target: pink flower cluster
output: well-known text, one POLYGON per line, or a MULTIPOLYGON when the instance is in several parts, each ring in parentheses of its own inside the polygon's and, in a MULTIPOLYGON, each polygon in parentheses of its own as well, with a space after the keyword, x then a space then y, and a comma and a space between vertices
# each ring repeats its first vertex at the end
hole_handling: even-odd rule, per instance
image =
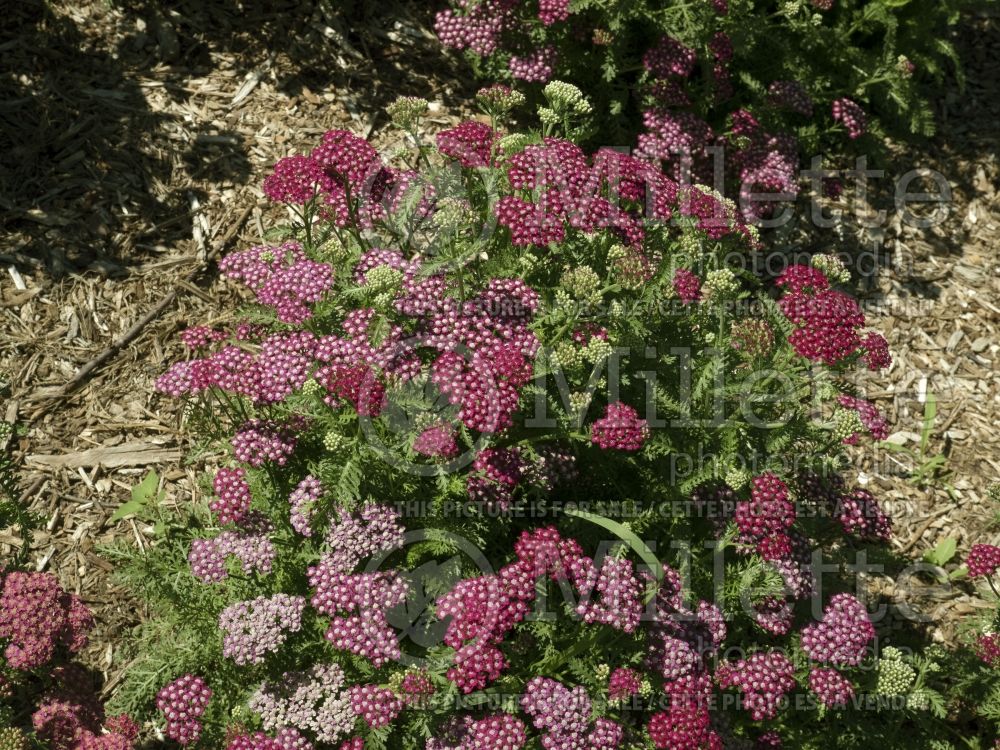
POLYGON ((1000 567, 1000 547, 987 544, 974 544, 971 549, 966 559, 966 563, 970 578, 975 578, 995 575, 1000 567))
POLYGON ((455 431, 450 425, 438 424, 425 429, 414 439, 413 448, 414 452, 430 457, 443 458, 453 458, 460 452, 456 440, 455 431))
MULTIPOLYGON (((277 162, 271 175, 264 180, 264 192, 271 199, 277 202, 300 206, 316 200, 320 207, 319 218, 329 220, 338 226, 370 226, 373 220, 384 216, 386 206, 396 206, 401 195, 411 187, 412 173, 398 171, 385 166, 375 149, 365 140, 345 130, 334 130, 326 133, 309 155, 287 157, 277 162)), ((305 296, 315 296, 319 288, 326 285, 326 272, 314 266, 304 266, 274 286, 279 298, 289 301, 288 312, 294 316, 308 315, 308 311, 292 301, 297 297, 301 303, 305 296), (295 277, 308 285, 299 294, 292 288, 295 277)))
POLYGON ((273 739, 261 731, 253 734, 241 734, 232 738, 226 746, 226 750, 313 750, 313 746, 299 731, 286 727, 280 730, 273 739))
POLYGON ((350 688, 349 693, 352 711, 363 719, 370 728, 375 729, 388 725, 395 719, 403 708, 403 704, 399 697, 390 689, 371 684, 367 685, 355 685, 350 688))
POLYGON ((223 610, 219 618, 219 627, 223 634, 223 656, 233 659, 239 665, 262 664, 267 653, 276 653, 287 638, 287 634, 297 632, 301 629, 303 612, 306 603, 305 598, 279 593, 269 597, 259 597, 253 600, 235 603, 223 610))
POLYGON ((977 654, 982 661, 989 666, 996 667, 1000 667, 1000 634, 991 633, 979 636, 976 641, 975 646, 977 654))
POLYGON ((859 488, 841 496, 837 502, 836 511, 837 517, 845 532, 869 541, 889 541, 892 535, 892 523, 875 498, 869 491, 859 488))
POLYGON ((689 304, 698 301, 701 296, 701 279, 692 272, 686 269, 680 268, 675 271, 672 280, 672 288, 679 299, 685 304, 689 304))
POLYGON ((606 406, 603 417, 593 422, 591 429, 591 442, 604 450, 619 450, 631 452, 639 451, 650 435, 647 421, 639 418, 638 414, 634 408, 619 401, 606 406))
POLYGON ((334 646, 367 658, 377 667, 399 657, 400 651, 396 633, 386 620, 386 611, 402 603, 409 591, 406 582, 393 572, 350 573, 363 558, 395 549, 401 545, 403 532, 397 511, 371 503, 356 515, 341 511, 340 522, 332 526, 325 540, 331 551, 323 554, 318 565, 310 567, 307 572, 309 584, 314 590, 311 603, 315 610, 332 617, 325 636, 334 646))
POLYGON ((472 465, 473 473, 468 476, 466 486, 468 495, 473 504, 481 506, 490 511, 500 510, 506 511, 512 503, 514 489, 523 479, 527 463, 521 456, 519 449, 499 449, 485 448, 477 454, 472 465))
POLYGON ((228 335, 225 331, 216 329, 206 326, 193 326, 187 328, 180 333, 180 337, 185 346, 191 349, 198 349, 206 347, 213 343, 225 340, 228 335))
MULTIPOLYGON (((135 721, 126 714, 107 717, 98 697, 98 688, 90 672, 74 662, 48 668, 46 676, 47 687, 31 717, 31 724, 37 740, 49 750, 132 750, 139 728, 135 721)), ((30 746, 25 742, 15 740, 10 750, 25 750, 30 746)), ((0 729, 0 745, 6 749, 10 735, 4 736, 0 729)), ((19 731, 14 738, 24 738, 19 731)))
POLYGON ((237 459, 257 468, 269 462, 283 467, 295 449, 297 442, 296 432, 303 427, 301 420, 294 420, 283 424, 273 420, 252 419, 244 423, 231 439, 234 454, 237 459))
POLYGON ((875 630, 862 603, 850 594, 842 593, 833 596, 824 609, 822 621, 805 626, 802 631, 802 648, 810 658, 822 662, 855 666, 859 665, 866 654, 868 643, 875 638, 875 630))
POLYGON ((193 575, 205 583, 219 583, 227 578, 226 558, 233 555, 240 563, 244 574, 250 575, 256 572, 265 574, 270 572, 277 553, 269 536, 273 530, 266 521, 253 516, 245 519, 241 531, 226 531, 211 539, 194 539, 187 558, 193 575))
POLYGON ((328 180, 320 165, 310 157, 297 155, 280 159, 274 166, 272 174, 265 178, 263 185, 263 192, 271 200, 277 203, 286 203, 294 205, 305 205, 315 197, 317 193, 328 180))
POLYGON ((681 592, 681 577, 675 570, 664 566, 664 577, 656 594, 654 616, 648 628, 646 666, 661 675, 669 684, 678 683, 683 686, 685 680, 697 678, 707 673, 709 657, 716 653, 725 639, 727 630, 722 613, 715 605, 705 601, 700 602, 694 611, 685 605, 681 592))
MULTIPOLYGON (((506 657, 498 648, 508 634, 527 614, 536 595, 536 582, 543 578, 569 582, 579 589, 595 585, 595 579, 585 577, 594 568, 593 561, 584 556, 578 543, 571 539, 563 539, 553 526, 522 532, 515 546, 516 561, 501 568, 497 574, 462 580, 437 601, 436 609, 439 619, 448 618, 443 643, 457 650, 447 677, 466 693, 483 688, 498 678, 507 665, 506 657)), ((625 627, 635 618, 631 584, 616 570, 617 589, 599 599, 596 609, 585 604, 585 611, 594 611, 594 620, 625 627)))
POLYGON ((312 315, 311 305, 321 300, 333 285, 333 270, 328 264, 316 262, 308 258, 300 244, 292 241, 277 247, 258 246, 245 251, 230 253, 219 261, 219 268, 226 277, 241 280, 255 293, 260 304, 274 308, 279 320, 284 323, 297 324, 309 319, 312 315))
POLYGON ((509 714, 495 714, 476 720, 467 715, 454 716, 442 726, 438 737, 427 739, 426 750, 520 750, 527 742, 526 729, 522 721, 509 714))
POLYGON ((715 677, 721 688, 735 687, 741 691, 743 707, 749 711, 753 720, 757 721, 776 718, 782 697, 797 686, 794 677, 795 667, 784 654, 777 652, 757 652, 744 659, 723 663, 716 669, 715 677))
POLYGON ((176 362, 156 382, 156 389, 175 398, 195 394, 213 388, 249 398, 260 405, 280 402, 306 381, 317 345, 315 335, 306 331, 273 334, 265 338, 257 355, 233 345, 226 346, 203 358, 176 362))
POLYGON ((600 149, 590 160, 575 143, 557 138, 545 138, 542 144, 530 145, 509 159, 507 175, 516 194, 502 196, 496 206, 497 221, 510 231, 513 244, 520 246, 543 246, 563 241, 568 227, 589 234, 606 229, 639 254, 635 259, 644 268, 650 262, 641 254, 645 219, 667 221, 677 211, 697 219, 699 227, 716 240, 730 233, 746 234, 746 226, 729 220, 725 206, 716 198, 696 188, 690 188, 681 195, 677 183, 643 160, 608 149, 600 149))
POLYGON ((664 35, 657 44, 646 52, 643 58, 643 66, 657 78, 668 78, 673 77, 686 78, 693 72, 697 59, 696 52, 675 39, 664 35))
POLYGON ((77 652, 86 645, 88 632, 95 624, 91 613, 78 596, 63 591, 55 577, 44 573, 15 572, 7 573, 3 579, 0 597, 0 639, 8 641, 4 653, 8 666, 18 670, 28 670, 43 666, 52 660, 61 647, 70 652, 77 652))
POLYGON ((318 743, 331 745, 345 737, 355 726, 357 717, 351 707, 351 700, 345 688, 346 679, 343 669, 335 664, 316 664, 306 671, 285 673, 279 682, 263 684, 251 697, 248 706, 260 716, 264 729, 279 732, 289 729, 313 733, 318 743))
POLYGON ((576 611, 586 623, 604 624, 627 633, 633 633, 638 626, 643 610, 641 587, 632 562, 625 558, 606 557, 598 570, 590 557, 580 557, 573 565, 572 576, 580 596, 576 611))
POLYGON ((212 691, 201 677, 191 674, 186 674, 165 686, 158 692, 156 701, 157 707, 166 717, 166 735, 180 744, 186 745, 196 743, 201 736, 202 728, 200 720, 212 696, 212 691))
POLYGON ((250 509, 252 500, 250 487, 246 479, 246 471, 242 468, 220 468, 213 479, 213 489, 218 498, 210 502, 210 508, 216 515, 220 524, 238 523, 250 509))
POLYGON ((853 698, 855 693, 853 685, 841 673, 831 668, 814 667, 810 672, 808 680, 810 689, 817 697, 821 704, 829 708, 844 708, 853 698))
POLYGON ((888 343, 882 335, 875 332, 869 332, 861 342, 862 353, 862 357, 867 367, 872 371, 878 371, 889 367, 892 362, 892 358, 889 352, 888 343))
POLYGON ((768 87, 769 100, 776 106, 798 113, 809 118, 813 112, 814 104, 805 87, 799 81, 785 80, 779 80, 771 83, 768 87))
POLYGON ((511 55, 508 64, 509 71, 514 78, 529 82, 546 82, 552 77, 558 58, 558 54, 554 46, 548 45, 537 48, 528 54, 523 56, 511 55))
POLYGON ((316 509, 315 505, 323 494, 323 488, 319 480, 311 475, 307 475, 298 484, 289 496, 290 510, 290 520, 293 527, 299 534, 308 537, 312 536, 311 522, 316 509))
POLYGON ((549 26, 557 22, 564 21, 569 17, 570 5, 569 0, 538 0, 539 11, 538 16, 543 25, 549 26))
POLYGON ((584 688, 579 685, 571 689, 557 681, 546 677, 536 677, 529 681, 520 700, 521 707, 531 718, 535 728, 546 733, 542 736, 542 745, 548 750, 572 750, 576 748, 587 748, 591 750, 614 750, 620 746, 624 732, 620 725, 606 718, 598 718, 591 727, 592 703, 584 688))
POLYGON ((856 139, 867 133, 867 116, 863 108, 851 99, 845 98, 840 98, 833 101, 832 106, 832 116, 834 121, 843 123, 848 132, 849 138, 856 139))
POLYGON ((456 4, 464 12, 460 15, 449 9, 440 12, 436 15, 434 28, 443 45, 459 50, 468 49, 480 55, 490 55, 497 49, 499 38, 503 31, 513 23, 513 9, 518 5, 518 0, 485 0, 481 2, 473 0, 458 0, 456 4))
MULTIPOLYGON (((734 515, 734 520, 740 532, 741 540, 748 543, 759 544, 771 537, 784 537, 796 520, 796 512, 794 504, 789 500, 789 487, 773 473, 765 473, 753 479, 750 500, 737 503, 734 515)), ((782 545, 781 549, 787 549, 790 553, 790 548, 782 545)), ((786 557, 786 553, 777 557, 786 557)))
POLYGON ((464 121, 455 127, 438 133, 436 139, 438 151, 443 154, 459 161, 462 166, 467 168, 486 167, 492 165, 493 160, 492 152, 497 135, 489 125, 476 121, 464 121))
POLYGON ((640 673, 628 667, 620 667, 612 671, 609 677, 607 690, 609 700, 613 702, 623 701, 635 695, 639 692, 641 685, 640 673))

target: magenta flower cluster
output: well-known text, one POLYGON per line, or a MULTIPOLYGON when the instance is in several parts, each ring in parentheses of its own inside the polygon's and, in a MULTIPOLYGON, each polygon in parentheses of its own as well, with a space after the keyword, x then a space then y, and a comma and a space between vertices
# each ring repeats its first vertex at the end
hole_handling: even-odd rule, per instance
POLYGON ((637 411, 627 404, 618 402, 607 405, 603 417, 594 421, 591 428, 591 441, 601 449, 634 452, 640 450, 649 436, 649 429, 646 420, 639 418, 637 411))
POLYGON ((975 544, 971 548, 966 558, 966 563, 970 578, 988 577, 996 574, 1000 566, 1000 547, 987 544, 975 544))
MULTIPOLYGON (((827 277, 818 269, 801 265, 791 265, 778 278, 775 283, 786 290, 778 304, 786 318, 797 327, 789 337, 789 342, 798 354, 808 359, 834 365, 859 352, 863 343, 858 330, 865 325, 865 317, 856 301, 845 293, 832 289, 827 277)), ((884 359, 874 357, 871 363, 882 364, 884 359)))
POLYGON ((794 677, 795 668, 787 656, 778 652, 758 652, 735 662, 725 662, 716 669, 715 678, 721 688, 736 687, 742 694, 743 707, 748 710, 754 720, 774 719, 777 714, 782 698, 797 686, 794 677))
POLYGON ((623 730, 620 725, 606 718, 599 718, 591 725, 592 702, 582 685, 570 689, 558 681, 545 677, 536 677, 528 682, 520 699, 521 708, 530 716, 534 727, 544 733, 541 741, 546 750, 572 750, 576 748, 589 748, 593 750, 611 750, 619 747, 623 736, 623 730))
POLYGON ((44 573, 25 573, 16 571, 5 574, 0 595, 0 639, 8 641, 4 653, 8 666, 18 670, 30 670, 50 662, 60 648, 74 654, 86 645, 89 630, 94 626, 93 616, 77 595, 65 593, 54 576, 44 573))
POLYGON ((866 654, 868 645, 875 637, 875 631, 864 605, 860 601, 850 594, 843 593, 832 596, 824 609, 822 621, 803 627, 801 638, 802 648, 810 658, 816 661, 835 664, 855 666, 859 665, 866 654))
POLYGON ((854 688, 851 682, 835 669, 830 668, 814 667, 809 674, 808 681, 810 689, 816 696, 821 704, 829 708, 843 708, 852 700, 855 694, 854 688))
POLYGON ((333 286, 333 271, 328 264, 316 262, 308 258, 300 244, 296 242, 288 242, 276 248, 261 246, 240 252, 230 253, 219 262, 219 268, 225 276, 242 281, 255 292, 259 303, 274 308, 280 321, 291 324, 302 323, 312 316, 311 304, 318 302, 333 286))
POLYGON ((191 674, 185 674, 162 688, 157 695, 156 701, 157 707, 163 714, 166 720, 166 735, 180 744, 186 745, 196 743, 201 735, 202 729, 201 718, 205 711, 212 696, 212 691, 201 677, 191 674))

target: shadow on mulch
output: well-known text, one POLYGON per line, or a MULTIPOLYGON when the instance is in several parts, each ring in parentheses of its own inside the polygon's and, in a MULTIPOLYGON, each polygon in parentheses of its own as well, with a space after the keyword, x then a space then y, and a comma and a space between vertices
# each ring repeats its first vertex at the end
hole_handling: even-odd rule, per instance
POLYGON ((273 2, 249 8, 233 0, 211 2, 52 3, 30 0, 9 5, 0 35, 0 230, 10 238, 0 249, 0 260, 59 275, 84 269, 117 276, 146 255, 192 236, 194 209, 219 182, 246 184, 251 176, 250 143, 227 123, 200 120, 189 88, 192 77, 207 76, 222 65, 234 71, 234 86, 254 75, 275 80, 277 89, 291 96, 310 95, 310 90, 348 91, 364 102, 366 112, 378 112, 400 93, 428 94, 424 84, 433 71, 450 63, 440 55, 421 54, 422 48, 436 42, 426 31, 432 9, 416 3, 379 6, 362 2, 273 2), (150 106, 148 93, 166 91, 172 106, 150 106))

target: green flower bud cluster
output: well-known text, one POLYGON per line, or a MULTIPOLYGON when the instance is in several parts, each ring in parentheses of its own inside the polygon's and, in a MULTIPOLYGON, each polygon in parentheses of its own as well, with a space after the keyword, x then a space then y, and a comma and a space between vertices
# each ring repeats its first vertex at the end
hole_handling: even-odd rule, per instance
POLYGON ((455 236, 477 223, 477 217, 470 204, 466 200, 449 197, 441 199, 437 204, 432 219, 433 224, 442 234, 455 236))
POLYGON ((540 106, 537 111, 538 117, 542 125, 553 126, 560 124, 562 118, 554 109, 542 106, 540 106))
POLYGON ((569 395, 570 407, 574 414, 582 414, 587 408, 591 401, 591 395, 585 392, 574 392, 569 395))
POLYGON ((811 265, 822 272, 834 283, 845 283, 850 281, 850 274, 844 262, 838 256, 827 254, 818 254, 813 256, 810 260, 811 265))
POLYGON ((917 689, 908 695, 907 700, 907 706, 918 711, 927 711, 930 707, 930 698, 928 692, 922 689, 917 689))
POLYGON ((525 97, 523 93, 503 85, 493 85, 479 90, 476 95, 476 102, 486 113, 496 117, 503 117, 516 108, 522 106, 525 102, 525 97))
POLYGON ((624 259, 628 256, 628 251, 625 246, 619 243, 617 243, 608 248, 607 259, 608 264, 610 265, 617 261, 624 259))
POLYGON ((327 451, 332 453, 340 451, 347 445, 348 441, 346 437, 335 430, 330 430, 323 436, 323 446, 327 451))
POLYGON ((369 289, 374 292, 381 292, 396 289, 403 278, 403 272, 386 265, 380 265, 367 271, 365 275, 366 284, 369 289))
POLYGON ((603 361, 613 353, 613 346, 608 340, 593 337, 583 349, 583 357, 589 362, 595 364, 603 361))
POLYGON ((583 350, 569 342, 561 342, 550 354, 553 364, 562 369, 571 369, 583 364, 583 350))
POLYGON ((409 96, 400 96, 387 107, 387 112, 392 123, 398 127, 405 129, 412 129, 418 123, 420 118, 428 111, 429 103, 425 99, 409 96))
POLYGON ((0 730, 0 750, 26 750, 29 746, 28 737, 19 729, 15 727, 5 727, 0 730))
POLYGON ((653 687, 651 683, 648 679, 643 679, 640 684, 639 689, 639 695, 644 698, 649 698, 653 693, 653 687))
POLYGON ((560 285, 572 295, 575 299, 592 304, 600 303, 601 297, 600 291, 601 280, 597 273, 590 267, 585 265, 567 268, 563 273, 560 279, 560 285))
POLYGON ((303 384, 301 390, 302 394, 308 396, 318 396, 322 394, 323 390, 322 386, 313 378, 309 378, 303 384))
POLYGON ((601 681, 605 681, 609 678, 610 674, 610 667, 607 663, 603 663, 596 666, 595 670, 595 677, 601 681))
POLYGON ((702 286, 702 292, 704 297, 709 300, 723 300, 735 298, 739 290, 739 284, 734 273, 729 269, 723 268, 708 272, 702 286))
POLYGON ((617 258, 611 264, 611 270, 614 278, 623 288, 635 290, 643 289, 647 281, 647 267, 641 254, 627 252, 623 257, 617 258))
POLYGON ((525 147, 531 144, 534 140, 532 136, 522 133, 514 133, 501 137, 497 143, 500 150, 504 155, 509 156, 523 151, 525 147))
POLYGON ((612 319, 620 319, 625 317, 627 313, 627 308, 621 301, 615 300, 611 304, 608 311, 609 315, 612 319))
POLYGON ((690 256, 694 256, 700 253, 703 241, 703 238, 693 228, 689 228, 688 231, 684 231, 681 235, 679 241, 680 248, 683 253, 690 256))
POLYGON ((878 675, 876 689, 877 694, 888 696, 905 695, 913 684, 916 675, 913 669, 902 660, 902 653, 897 649, 888 646, 883 652, 878 667, 878 675))
POLYGON ((566 114, 587 115, 592 112, 592 107, 578 87, 562 81, 552 81, 543 88, 543 93, 553 109, 558 113, 560 117, 566 114))
POLYGON ((725 483, 730 486, 733 490, 739 491, 748 486, 752 479, 752 474, 746 468, 732 468, 727 473, 724 479, 725 483))
POLYGON ((392 306, 395 299, 395 296, 393 292, 382 292, 373 297, 372 304, 375 309, 387 313, 392 306))
POLYGON ((335 236, 330 236, 318 249, 318 254, 321 259, 337 262, 347 259, 349 252, 348 248, 343 244, 339 238, 335 236))
POLYGON ((849 438, 853 435, 863 433, 865 429, 858 413, 853 410, 837 408, 833 420, 834 423, 833 436, 837 441, 842 441, 849 438))
POLYGON ((389 677, 387 684, 388 688, 395 693, 399 694, 401 690, 404 677, 405 677, 406 672, 394 672, 389 677))
POLYGON ((518 263, 523 269, 524 267, 526 273, 534 269, 538 263, 538 258, 533 254, 529 252, 526 252, 518 258, 518 263))

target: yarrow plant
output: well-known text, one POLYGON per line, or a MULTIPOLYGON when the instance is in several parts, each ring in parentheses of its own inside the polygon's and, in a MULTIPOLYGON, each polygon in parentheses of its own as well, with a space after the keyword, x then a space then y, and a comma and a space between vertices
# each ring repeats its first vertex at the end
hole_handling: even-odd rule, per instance
POLYGON ((436 14, 435 29, 443 46, 462 52, 484 79, 533 85, 534 92, 555 79, 572 82, 597 99, 597 130, 603 142, 625 145, 667 164, 674 177, 690 174, 707 183, 721 164, 747 218, 761 219, 773 210, 773 196, 788 199, 797 194, 800 156, 847 149, 866 134, 932 134, 934 124, 923 83, 940 82, 957 57, 945 33, 971 1, 953 0, 933 4, 933 8, 885 0, 803 1, 751 3, 740 0, 702 0, 666 2, 601 0, 586 3, 540 0, 451 1, 436 14), (759 202, 752 196, 767 193, 771 202, 759 202))
MULTIPOLYGON (((588 749, 759 746, 829 747, 828 719, 854 738, 880 725, 854 706, 853 696, 875 694, 876 632, 863 597, 846 592, 838 561, 846 548, 888 541, 892 522, 873 494, 849 487, 833 473, 840 451, 865 446, 872 424, 845 435, 836 415, 845 409, 875 423, 849 384, 852 369, 869 369, 866 320, 827 261, 789 268, 777 284, 756 275, 743 262, 760 244, 733 204, 706 187, 683 184, 650 163, 607 148, 590 153, 573 140, 589 105, 573 87, 553 86, 537 132, 510 132, 506 116, 514 93, 494 88, 480 93, 486 118, 449 127, 402 161, 386 162, 368 142, 346 131, 329 131, 308 154, 279 161, 266 192, 297 218, 269 234, 269 245, 234 252, 220 263, 225 277, 246 287, 253 302, 225 335, 186 336, 198 344, 156 381, 164 396, 182 400, 212 463, 200 498, 184 513, 153 510, 158 543, 146 554, 117 545, 124 577, 154 608, 135 648, 137 662, 117 698, 176 741, 193 747, 262 748, 588 749), (800 696, 807 710, 787 709, 800 696)), ((469 45, 485 51, 515 3, 468 4, 478 21, 469 45)), ((392 117, 416 136, 419 103, 395 104, 392 117)), ((665 48, 656 65, 686 66, 686 57, 665 48)), ((558 24, 569 7, 550 2, 545 17, 558 24)), ((924 722, 917 709, 906 709, 894 722, 924 722)))

